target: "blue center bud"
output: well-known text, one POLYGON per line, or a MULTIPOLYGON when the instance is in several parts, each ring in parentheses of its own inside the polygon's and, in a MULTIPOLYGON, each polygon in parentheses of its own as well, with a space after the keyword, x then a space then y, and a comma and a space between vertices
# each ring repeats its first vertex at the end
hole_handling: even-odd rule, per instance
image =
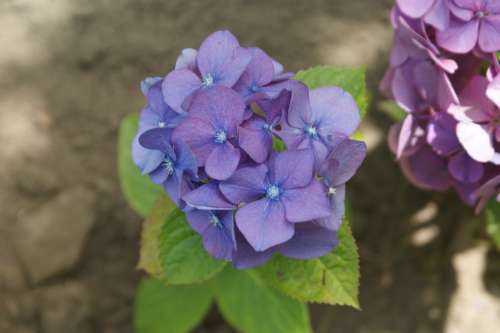
POLYGON ((213 76, 209 73, 207 75, 203 77, 202 81, 202 85, 205 87, 209 87, 213 85, 214 84, 214 80, 213 76))
POLYGON ((312 125, 309 125, 304 128, 304 132, 307 133, 305 134, 312 138, 317 138, 318 134, 317 129, 316 127, 312 125))
POLYGON ((223 144, 226 143, 227 139, 227 134, 225 130, 217 130, 215 133, 214 138, 214 142, 219 144, 223 144))
POLYGON ((166 155, 162 164, 166 171, 168 175, 169 176, 173 174, 174 172, 174 164, 172 160, 167 156, 166 155))
POLYGON ((279 187, 276 185, 272 184, 268 186, 266 190, 266 197, 271 200, 275 200, 278 199, 281 193, 281 191, 279 187))

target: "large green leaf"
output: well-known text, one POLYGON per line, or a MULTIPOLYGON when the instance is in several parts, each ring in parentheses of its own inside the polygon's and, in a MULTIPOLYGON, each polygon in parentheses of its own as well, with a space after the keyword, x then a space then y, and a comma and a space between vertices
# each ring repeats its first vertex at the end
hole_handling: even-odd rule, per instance
POLYGON ((141 283, 136 293, 134 323, 136 333, 185 333, 190 331, 200 323, 209 309, 213 299, 212 289, 208 284, 204 284, 185 286, 167 286, 163 283, 154 279, 144 279, 141 283))
POLYGON ((168 220, 169 216, 175 217, 179 212, 175 210, 176 208, 175 204, 164 194, 162 194, 147 218, 143 225, 141 238, 140 257, 138 268, 143 270, 155 277, 160 278, 162 274, 162 270, 160 260, 160 247, 159 238, 163 226, 168 220))
POLYGON ((362 118, 366 114, 367 108, 366 86, 365 79, 365 67, 355 68, 339 68, 332 66, 319 66, 300 71, 296 74, 295 79, 303 82, 311 89, 327 86, 338 86, 351 94, 359 107, 362 118))
POLYGON ((216 301, 221 312, 227 321, 238 330, 245 333, 307 333, 311 331, 307 306, 284 295, 267 285, 255 271, 238 271, 228 266, 216 279, 216 301))
POLYGON ((281 256, 277 256, 258 271, 269 283, 288 295, 303 302, 310 302, 345 305, 359 308, 358 297, 359 271, 359 264, 357 248, 346 218, 338 234, 339 240, 339 246, 326 256, 311 260, 293 260, 281 256))
POLYGON ((487 207, 485 211, 486 219, 487 224, 486 229, 488 233, 492 239, 499 250, 500 250, 500 204, 494 199, 492 199, 487 207))
POLYGON ((210 256, 206 251, 203 246, 201 237, 193 231, 186 221, 185 215, 180 212, 169 218, 162 228, 159 240, 160 244, 160 260, 162 271, 161 278, 170 284, 188 284, 201 282, 209 279, 213 277, 223 269, 226 264, 226 261, 217 260, 210 256))
POLYGON ((132 158, 131 149, 132 143, 138 129, 138 115, 135 113, 127 116, 122 120, 119 131, 118 148, 118 168, 121 187, 124 194, 131 207, 138 213, 143 216, 147 216, 157 200, 162 190, 160 186, 153 184, 147 176, 143 176, 133 162, 132 158))

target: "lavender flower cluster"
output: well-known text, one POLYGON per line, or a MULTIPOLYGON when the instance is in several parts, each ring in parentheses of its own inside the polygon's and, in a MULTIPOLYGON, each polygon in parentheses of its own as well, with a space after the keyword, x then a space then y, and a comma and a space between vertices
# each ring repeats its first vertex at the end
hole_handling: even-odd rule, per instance
POLYGON ((496 54, 500 49, 500 0, 398 0, 390 15, 395 33, 394 43, 390 56, 390 66, 381 84, 382 91, 406 112, 406 119, 392 127, 389 136, 389 144, 400 163, 402 170, 410 181, 422 188, 440 192, 453 187, 465 202, 480 211, 492 197, 500 202, 500 67, 496 54))
POLYGON ((174 70, 164 77, 150 78, 143 81, 141 87, 148 103, 140 115, 140 127, 132 148, 134 161, 144 175, 148 175, 154 183, 161 184, 174 202, 186 213, 187 221, 202 237, 205 249, 215 258, 231 261, 238 268, 254 267, 268 261, 274 252, 296 259, 307 259, 323 256, 338 244, 337 234, 344 214, 345 183, 353 176, 365 157, 366 149, 364 143, 348 139, 359 125, 360 117, 357 106, 351 95, 336 86, 310 90, 303 84, 291 79, 292 74, 283 72, 283 67, 259 48, 243 48, 229 31, 218 31, 206 38, 198 50, 186 48, 178 58, 174 70), (272 148, 275 142, 285 143, 288 149, 279 153, 272 148))

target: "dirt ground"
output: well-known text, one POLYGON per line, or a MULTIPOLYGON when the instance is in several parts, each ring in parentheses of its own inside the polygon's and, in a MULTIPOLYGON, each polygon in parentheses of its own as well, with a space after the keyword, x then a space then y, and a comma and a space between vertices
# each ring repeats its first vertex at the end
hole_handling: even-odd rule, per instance
MULTIPOLYGON (((133 294, 142 273, 135 271, 141 219, 128 208, 120 192, 116 169, 116 141, 119 122, 125 114, 139 110, 145 101, 137 88, 141 79, 152 74, 162 75, 171 69, 180 49, 195 46, 210 32, 226 27, 238 36, 242 44, 260 46, 293 71, 319 64, 349 66, 367 64, 372 100, 370 114, 363 128, 370 148, 367 161, 350 187, 354 213, 354 231, 360 247, 362 277, 361 286, 362 312, 340 307, 312 306, 314 332, 404 333, 408 332, 495 333, 500 325, 500 256, 482 240, 480 229, 472 222, 470 210, 461 206, 454 194, 435 194, 419 191, 406 183, 385 144, 385 136, 391 121, 376 109, 380 98, 375 88, 384 70, 392 37, 388 17, 393 0, 269 0, 263 1, 105 0, 0 0, 0 333, 41 333, 132 332, 133 294)), ((233 332, 214 310, 196 332, 233 332)))

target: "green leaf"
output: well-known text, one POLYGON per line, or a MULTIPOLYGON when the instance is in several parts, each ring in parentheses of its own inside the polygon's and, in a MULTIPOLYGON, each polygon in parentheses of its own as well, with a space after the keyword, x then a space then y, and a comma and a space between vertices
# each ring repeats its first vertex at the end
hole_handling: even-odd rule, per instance
POLYGON ((200 323, 209 309, 213 299, 212 288, 206 284, 193 285, 187 286, 167 286, 163 283, 154 279, 144 279, 139 286, 136 294, 135 305, 134 324, 136 333, 185 333, 190 331, 200 323))
POLYGON ((160 247, 159 239, 162 228, 167 221, 172 212, 178 213, 175 205, 165 194, 161 194, 160 197, 144 223, 142 230, 140 252, 140 257, 138 265, 138 269, 142 269, 152 276, 157 278, 161 277, 162 270, 159 256, 160 252, 159 245, 160 247))
POLYGON ((131 151, 132 143, 138 129, 138 115, 135 113, 127 116, 122 120, 119 131, 118 148, 118 168, 121 187, 127 201, 134 210, 143 217, 147 216, 157 200, 162 190, 160 186, 153 184, 147 176, 143 176, 135 164, 133 163, 131 151))
POLYGON ((217 260, 210 256, 206 251, 203 246, 201 237, 193 231, 186 221, 184 214, 180 212, 174 215, 163 225, 160 236, 160 260, 162 271, 162 279, 171 284, 188 284, 201 282, 210 279, 220 272, 226 264, 226 261, 217 260))
POLYGON ((379 105, 379 109, 393 120, 397 122, 401 121, 406 117, 407 113, 402 109, 394 102, 392 101, 387 100, 382 102, 379 105))
POLYGON ((267 285, 254 270, 238 271, 228 266, 216 279, 216 301, 221 312, 227 321, 238 330, 245 333, 306 333, 311 332, 308 310, 306 304, 293 300, 267 285))
POLYGON ((301 261, 289 259, 281 256, 277 256, 258 271, 269 283, 288 295, 300 301, 307 302, 348 305, 359 309, 358 295, 359 273, 359 262, 357 249, 347 218, 338 233, 339 241, 338 247, 328 254, 318 259, 301 261))
POLYGON ((486 219, 486 230, 489 235, 492 239, 499 250, 500 250, 500 204, 494 199, 492 199, 487 207, 485 211, 486 219))
POLYGON ((296 74, 295 79, 303 82, 311 89, 327 86, 338 86, 351 94, 355 100, 359 108, 362 118, 366 114, 367 108, 366 86, 365 79, 365 67, 355 68, 339 68, 332 66, 318 66, 306 70, 300 71, 296 74))

